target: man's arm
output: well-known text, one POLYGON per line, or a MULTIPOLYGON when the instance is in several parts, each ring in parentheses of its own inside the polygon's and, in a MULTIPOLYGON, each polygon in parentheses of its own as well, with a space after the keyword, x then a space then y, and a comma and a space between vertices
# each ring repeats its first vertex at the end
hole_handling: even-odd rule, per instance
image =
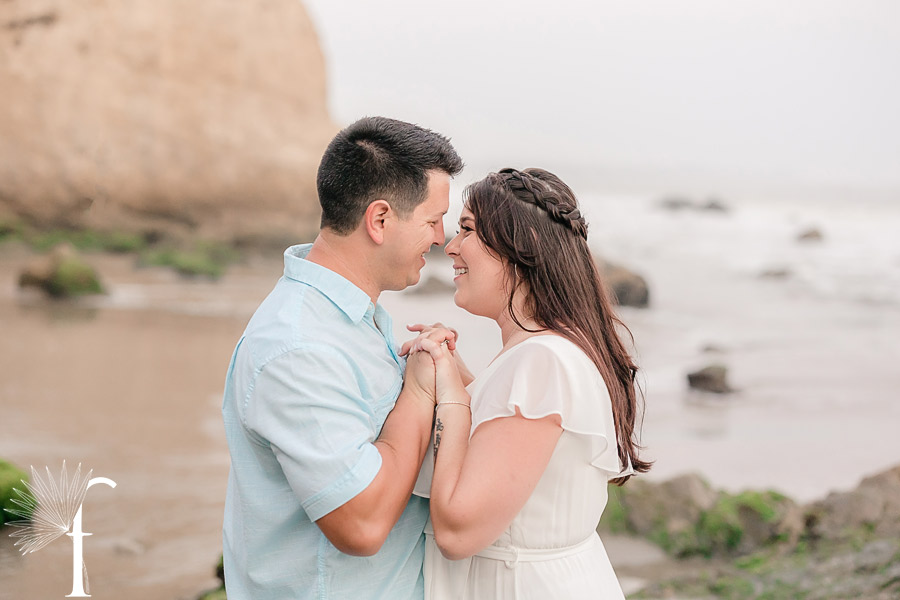
POLYGON ((376 440, 368 400, 362 396, 351 366, 344 355, 322 348, 303 348, 270 360, 260 374, 247 401, 244 424, 257 439, 271 448, 287 481, 307 515, 339 550, 349 554, 370 555, 377 552, 408 503, 429 439, 434 407, 434 364, 428 353, 423 352, 408 360, 406 380, 395 405, 376 440))
POLYGON ((409 502, 410 497, 429 443, 434 411, 434 372, 433 361, 427 352, 418 352, 409 357, 404 385, 395 405, 385 422, 380 436, 374 443, 382 458, 381 468, 372 483, 352 499, 316 521, 323 533, 336 548, 345 553, 358 556, 368 556, 377 553, 409 502), (422 380, 427 382, 423 387, 422 380))

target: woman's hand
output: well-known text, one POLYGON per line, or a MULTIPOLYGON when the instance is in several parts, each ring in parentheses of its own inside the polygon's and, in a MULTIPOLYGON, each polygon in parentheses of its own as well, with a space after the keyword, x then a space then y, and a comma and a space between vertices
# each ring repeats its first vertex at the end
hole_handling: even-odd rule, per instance
POLYGON ((435 371, 435 393, 436 403, 439 404, 443 401, 469 404, 470 400, 469 394, 465 390, 465 385, 454 356, 449 347, 449 343, 437 343, 429 338, 423 338, 421 342, 422 351, 415 354, 426 354, 432 359, 435 371))
POLYGON ((474 377, 456 350, 456 346, 458 339, 458 332, 438 322, 431 325, 417 324, 407 325, 407 329, 419 333, 417 337, 404 343, 401 347, 400 356, 405 356, 423 350, 422 341, 427 339, 439 344, 446 342, 446 346, 453 358, 460 375, 464 387, 468 385, 473 381, 474 377))
POLYGON ((431 325, 417 324, 407 325, 407 330, 420 333, 417 337, 404 343, 401 347, 400 356, 405 356, 412 352, 422 350, 421 341, 425 339, 429 339, 437 343, 448 342, 448 346, 451 351, 455 351, 458 337, 458 333, 455 329, 444 326, 442 323, 438 322, 431 325))

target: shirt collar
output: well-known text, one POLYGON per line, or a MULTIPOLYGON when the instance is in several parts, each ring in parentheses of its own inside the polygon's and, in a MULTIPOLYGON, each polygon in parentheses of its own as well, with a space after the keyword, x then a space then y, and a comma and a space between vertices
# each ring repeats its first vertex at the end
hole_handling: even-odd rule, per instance
POLYGON ((355 323, 361 321, 372 305, 371 299, 364 291, 342 276, 327 268, 309 261, 305 258, 312 247, 312 243, 292 246, 285 250, 284 255, 285 262, 284 277, 304 283, 317 289, 342 310, 351 321, 355 323))

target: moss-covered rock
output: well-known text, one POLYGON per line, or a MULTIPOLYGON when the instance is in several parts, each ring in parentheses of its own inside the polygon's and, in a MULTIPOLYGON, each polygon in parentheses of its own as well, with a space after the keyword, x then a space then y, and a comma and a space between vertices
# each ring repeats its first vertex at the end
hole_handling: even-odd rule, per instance
POLYGON ((195 243, 189 247, 166 247, 149 249, 141 254, 140 264, 146 266, 166 266, 175 269, 179 274, 189 277, 201 276, 216 279, 222 276, 227 266, 236 261, 239 253, 231 246, 207 241, 195 243))
POLYGON ((56 298, 61 298, 104 293, 96 270, 85 261, 70 244, 62 244, 53 248, 50 254, 32 261, 20 274, 19 281, 19 287, 35 287, 56 298))
POLYGON ((900 465, 878 474, 865 478, 858 487, 850 491, 832 493, 825 498, 806 507, 805 518, 808 536, 814 540, 847 540, 870 537, 867 533, 879 536, 900 536, 900 465))
POLYGON ((200 595, 197 600, 227 600, 226 592, 224 586, 217 588, 217 589, 208 591, 200 595))
POLYGON ((697 555, 705 556, 746 554, 776 542, 799 539, 803 526, 802 512, 792 500, 774 491, 748 491, 734 495, 713 490, 705 480, 694 474, 688 474, 657 484, 639 480, 622 488, 610 488, 610 498, 598 529, 618 533, 633 533, 648 538, 672 555, 678 557, 697 555))
POLYGON ((217 577, 221 583, 219 587, 205 592, 198 596, 197 600, 226 600, 226 593, 224 585, 225 580, 224 577, 224 565, 223 556, 220 555, 215 571, 217 577))
POLYGON ((602 514, 600 522, 598 526, 598 531, 607 531, 613 533, 626 533, 632 531, 627 521, 625 508, 622 501, 622 496, 626 493, 624 487, 613 485, 608 486, 609 495, 607 504, 602 514))
POLYGON ((28 482, 29 478, 26 472, 6 461, 0 460, 0 525, 6 522, 21 520, 21 517, 9 512, 11 510, 22 510, 22 507, 14 503, 12 499, 21 499, 20 495, 14 490, 17 489, 28 495, 29 493, 23 481, 28 482))

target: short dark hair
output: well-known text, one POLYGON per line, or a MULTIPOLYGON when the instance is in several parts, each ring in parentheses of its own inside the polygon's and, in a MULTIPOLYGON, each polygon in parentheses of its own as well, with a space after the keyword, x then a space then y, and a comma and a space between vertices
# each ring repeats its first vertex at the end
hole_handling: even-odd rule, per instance
POLYGON ((407 216, 427 197, 428 171, 439 170, 453 177, 463 169, 462 161, 446 137, 413 124, 383 117, 365 117, 353 123, 338 133, 326 149, 319 166, 317 177, 317 191, 322 210, 321 227, 330 229, 340 234, 348 234, 356 228, 369 204, 376 199, 384 199, 403 217, 407 216))

